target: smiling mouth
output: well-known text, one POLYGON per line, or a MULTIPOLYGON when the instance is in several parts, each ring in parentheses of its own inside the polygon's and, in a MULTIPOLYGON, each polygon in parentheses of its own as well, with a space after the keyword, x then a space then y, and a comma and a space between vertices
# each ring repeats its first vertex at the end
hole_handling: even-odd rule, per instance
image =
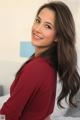
POLYGON ((32 33, 33 38, 39 40, 43 39, 44 38, 34 33, 32 33))

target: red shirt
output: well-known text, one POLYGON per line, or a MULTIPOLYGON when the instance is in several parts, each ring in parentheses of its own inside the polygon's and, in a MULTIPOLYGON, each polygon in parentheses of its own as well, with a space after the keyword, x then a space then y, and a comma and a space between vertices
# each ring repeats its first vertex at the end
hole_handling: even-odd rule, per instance
POLYGON ((20 73, 20 74, 15 80, 12 85, 10 89, 10 97, 4 104, 1 110, 0 109, 0 114, 5 114, 6 116, 6 120, 43 120, 49 115, 53 112, 54 105, 55 101, 56 87, 56 76, 57 78, 56 70, 52 67, 51 62, 49 58, 37 57, 29 61, 23 68, 20 73))

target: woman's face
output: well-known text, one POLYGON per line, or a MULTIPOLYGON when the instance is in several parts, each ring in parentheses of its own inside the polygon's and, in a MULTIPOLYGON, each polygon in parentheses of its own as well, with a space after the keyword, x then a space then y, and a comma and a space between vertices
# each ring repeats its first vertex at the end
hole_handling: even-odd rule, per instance
POLYGON ((55 12, 47 8, 43 8, 40 12, 36 17, 32 27, 32 43, 35 47, 40 48, 48 48, 52 45, 53 45, 56 40, 56 36, 55 21, 56 17, 55 12))

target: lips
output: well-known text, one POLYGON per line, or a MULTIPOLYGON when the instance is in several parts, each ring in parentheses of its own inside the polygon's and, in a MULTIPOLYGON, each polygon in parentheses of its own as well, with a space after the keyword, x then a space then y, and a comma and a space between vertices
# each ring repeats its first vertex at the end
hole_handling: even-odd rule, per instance
POLYGON ((32 37, 37 40, 40 40, 44 38, 36 33, 32 33, 32 37))

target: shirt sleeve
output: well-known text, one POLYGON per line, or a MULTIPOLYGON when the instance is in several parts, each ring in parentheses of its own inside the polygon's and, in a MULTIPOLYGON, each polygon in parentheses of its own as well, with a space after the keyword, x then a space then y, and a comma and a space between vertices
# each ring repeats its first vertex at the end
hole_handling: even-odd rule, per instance
POLYGON ((1 110, 0 109, 0 114, 5 114, 7 118, 5 119, 8 120, 18 120, 20 116, 22 111, 23 111, 25 104, 27 104, 30 97, 33 94, 38 90, 39 86, 39 76, 41 76, 40 74, 41 68, 41 67, 35 66, 39 64, 32 65, 34 64, 32 64, 30 65, 26 65, 26 66, 23 70, 23 71, 20 76, 18 81, 12 93, 11 94, 10 98, 5 102, 1 110))

